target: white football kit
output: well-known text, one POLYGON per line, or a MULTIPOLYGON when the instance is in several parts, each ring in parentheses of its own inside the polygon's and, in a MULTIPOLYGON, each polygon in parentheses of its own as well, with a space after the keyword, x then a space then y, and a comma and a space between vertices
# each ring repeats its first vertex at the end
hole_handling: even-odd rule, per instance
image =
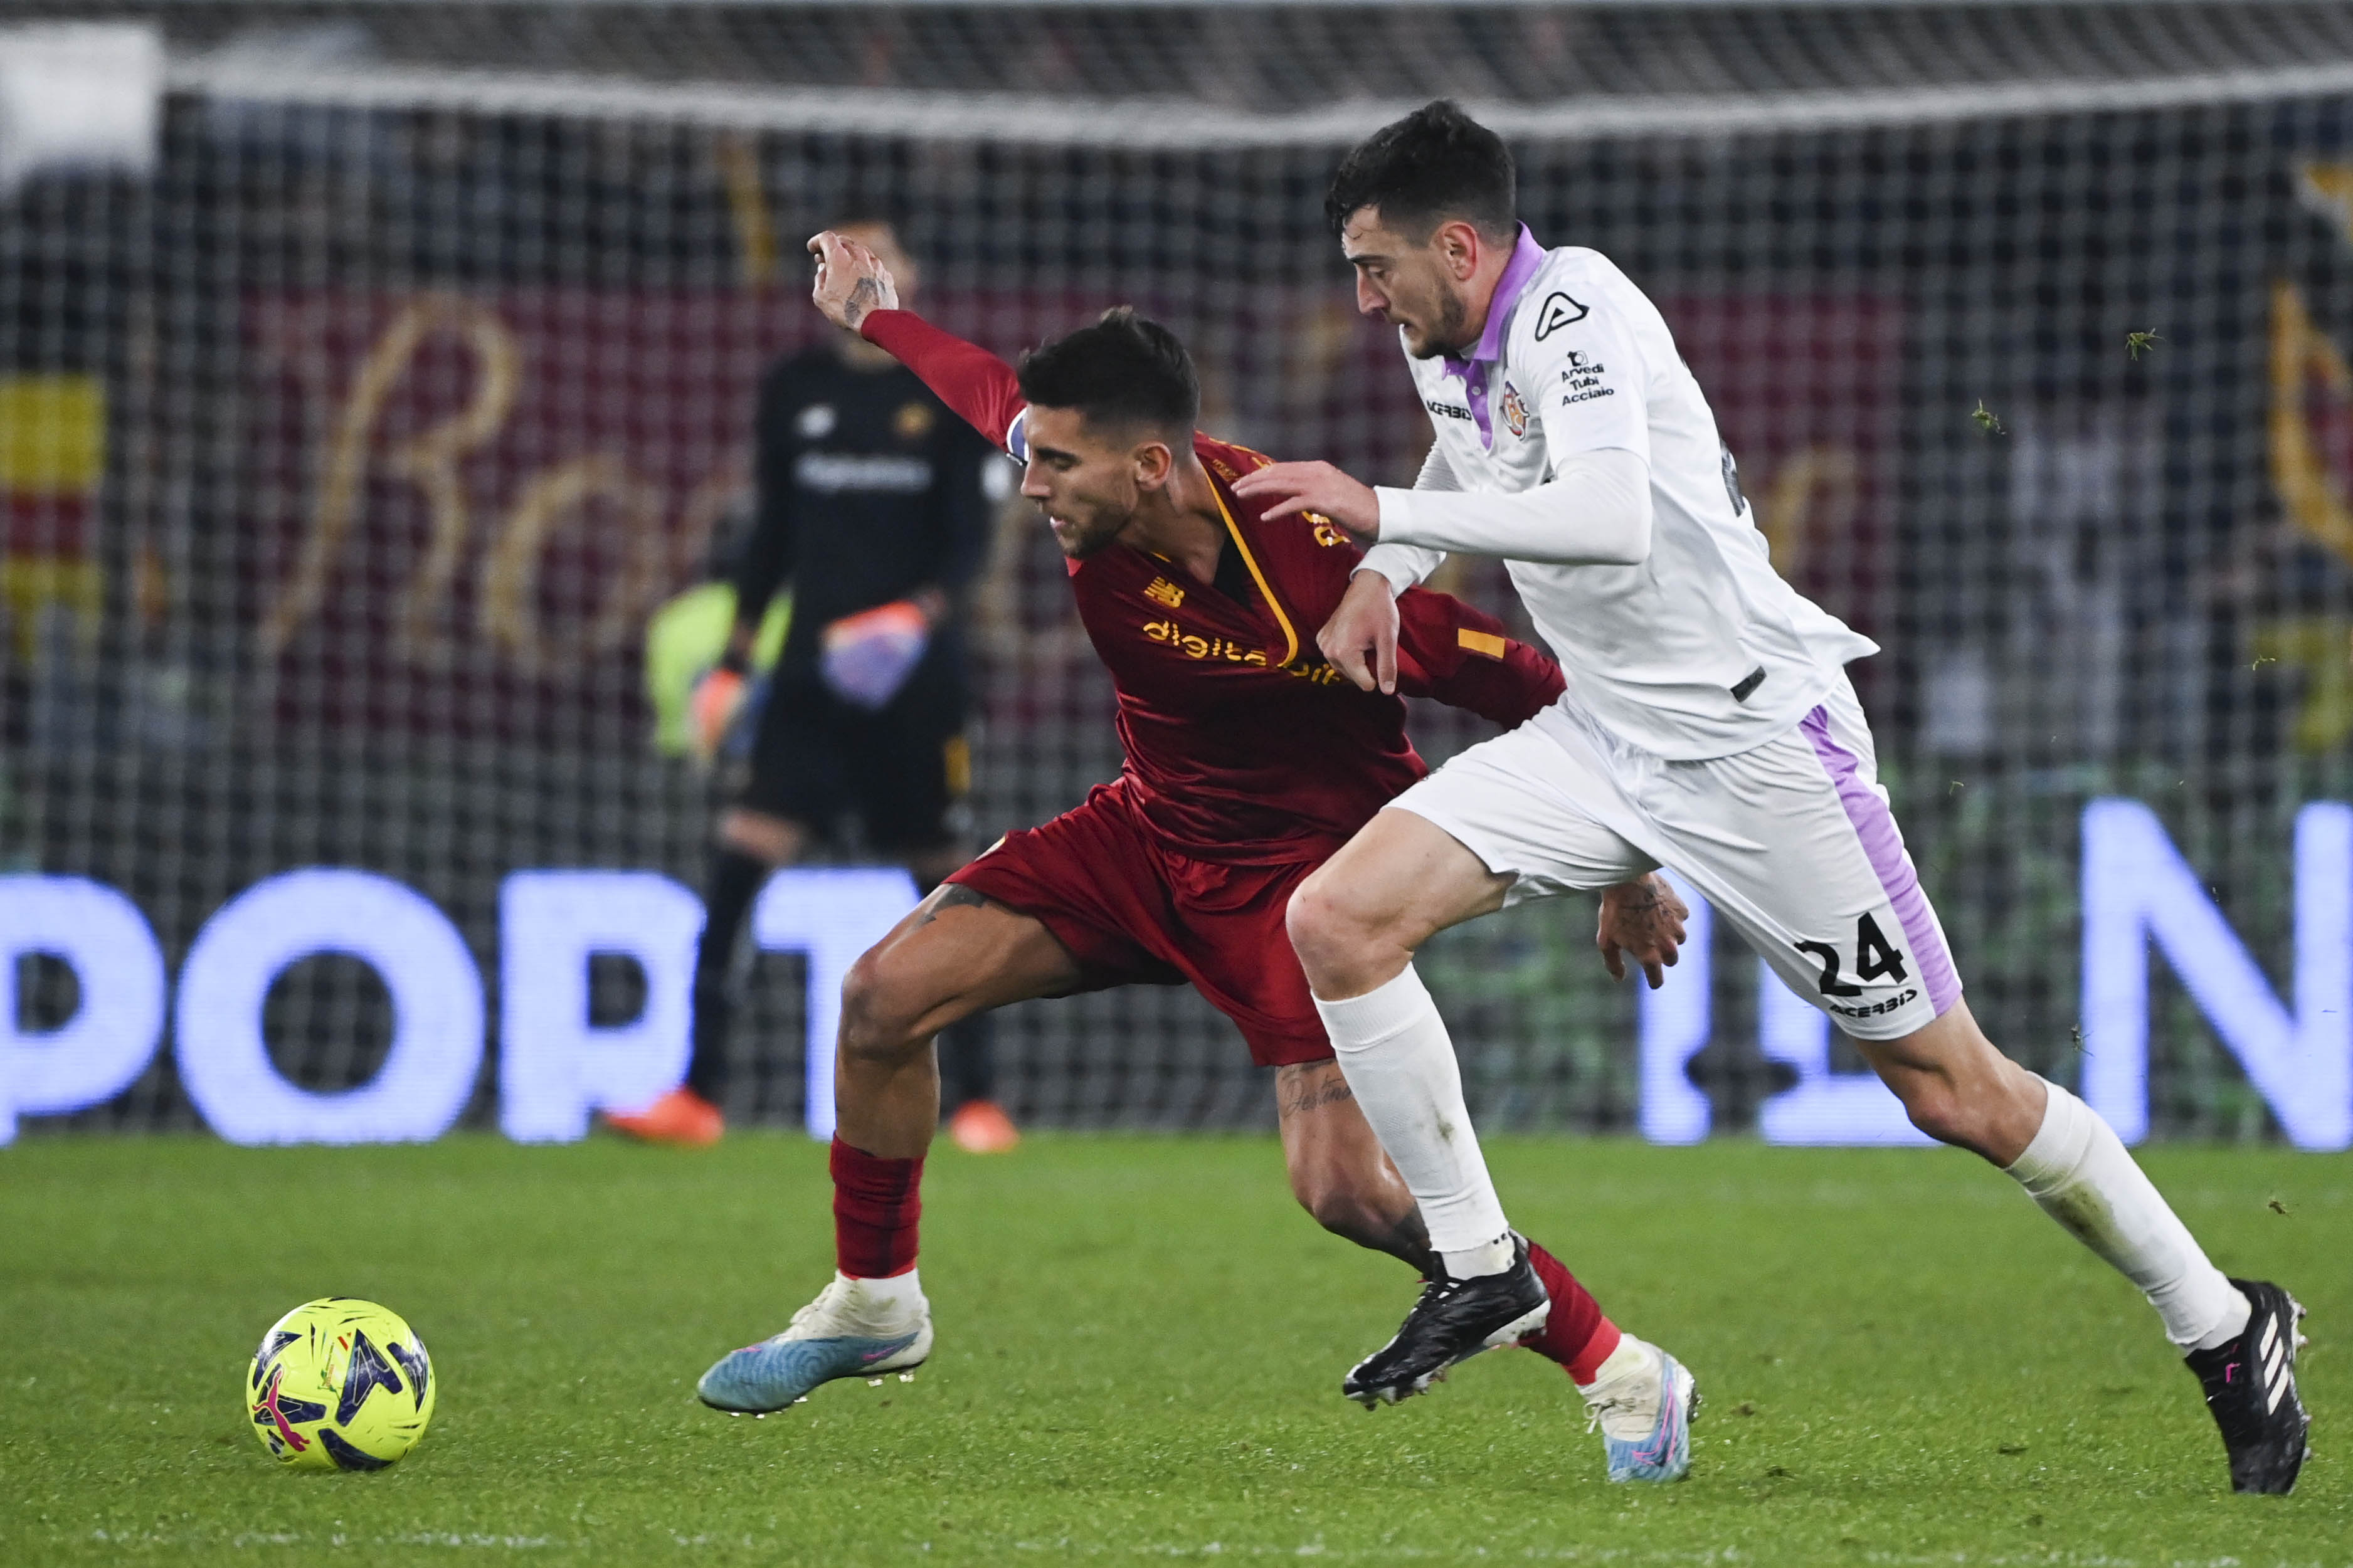
POLYGON ((1936 915, 1921 889, 1876 776, 1872 735, 1841 667, 1877 647, 1798 594, 1774 572, 1709 407, 1656 308, 1612 263, 1589 248, 1541 249, 1523 227, 1480 342, 1466 359, 1408 360, 1438 438, 1415 489, 1380 489, 1380 540, 1366 559, 1398 590, 1427 576, 1451 548, 1499 556, 1567 679, 1561 700, 1519 729, 1466 751, 1391 803, 1436 824, 1514 882, 1506 902, 1612 885, 1664 865, 1683 877, 1803 995, 1859 1038, 1894 1038, 1925 1026, 1955 1003, 1961 988, 1936 915))
MULTIPOLYGON (((1887 1040, 1918 1030, 1958 1001, 1958 977, 1876 779, 1871 735, 1841 667, 1875 647, 1793 591, 1773 573, 1704 399, 1654 306, 1607 259, 1586 248, 1543 251, 1523 227, 1480 342, 1466 359, 1409 362, 1438 438, 1414 490, 1379 490, 1381 539, 1366 558, 1398 587, 1426 575, 1448 549, 1500 556, 1567 677, 1562 700, 1513 731, 1466 751, 1391 803, 1434 823, 1513 881, 1508 899, 1603 888, 1662 864, 1683 874, 1791 985, 1856 1037, 1887 1040)), ((1514 1276, 1525 1267, 1472 1129, 1451 1039, 1411 963, 1370 992, 1315 1001, 1352 1092, 1411 1193, 1451 1279, 1514 1276)), ((2042 1207, 2143 1290, 2179 1349, 2211 1351, 2253 1330, 2253 1302, 2214 1267, 2104 1121, 2067 1090, 2047 1084, 2039 1130, 2005 1168, 2042 1207)))

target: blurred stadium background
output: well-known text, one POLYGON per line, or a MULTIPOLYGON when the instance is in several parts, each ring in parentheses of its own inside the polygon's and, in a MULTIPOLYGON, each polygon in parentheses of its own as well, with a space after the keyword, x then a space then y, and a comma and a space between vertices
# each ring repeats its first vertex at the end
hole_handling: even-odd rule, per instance
MULTIPOLYGON (((446 910, 495 985, 499 879, 518 867, 650 867, 696 883, 712 800, 707 776, 658 748, 643 645, 656 606, 703 577, 744 511, 752 384, 768 357, 814 338, 797 240, 845 205, 892 207, 928 270, 928 313, 1005 353, 1128 300, 1179 329, 1208 375, 1208 426, 1259 447, 1404 483, 1429 436, 1390 342, 1351 312, 1345 270, 1319 220, 1324 179, 1347 142, 1429 96, 1454 95, 1512 138, 1538 237, 1606 250, 1661 302, 1715 404, 1781 571, 1887 648, 1856 671, 1901 815, 1990 1033, 2054 1078, 2075 1070, 2078 818, 2104 794, 2149 802, 2284 994, 2297 807, 2353 791, 2353 9, 2337 4, 881 5, 16 0, 0 34, 1 869, 90 876, 136 900, 174 966, 207 915, 263 876, 322 863, 382 870, 446 910)), ((1616 1129, 1636 1119, 1635 997, 1601 975, 1583 908, 1535 909, 1449 935, 1425 965, 1457 1026, 1474 1110, 1496 1127, 1616 1129)), ((1017 510, 1006 519, 977 616, 986 713, 975 752, 979 840, 1059 811, 1118 766, 1108 687, 1069 613, 1051 542, 1017 510)), ((1187 992, 1134 991, 1014 1009, 1000 1034, 1010 1108, 1039 1125, 1270 1125, 1271 1097, 1226 1025, 1187 992)), ((266 1010, 272 1057, 296 1083, 336 1089, 374 1072, 392 1031, 387 994, 364 963, 321 954, 286 971, 266 1010)), ((2150 1102, 2157 1131, 2254 1139, 2277 1129, 2187 995, 2157 966, 2150 1102)), ((797 960, 760 955, 733 1117, 790 1122, 802 1110, 797 960)), ((1724 961, 1697 1082, 1733 1129, 1789 1078, 1758 1051, 1754 965, 1724 961)), ((167 1047, 126 1094, 55 1125, 193 1125, 167 1047)), ((54 1026, 79 1003, 70 972, 37 955, 17 966, 18 1026, 54 1026)), ((1479 736, 1459 715, 1419 712, 1416 735, 1434 761, 1479 736)), ((626 963, 599 968, 599 1016, 628 1017, 642 984, 626 963)), ((1472 565, 1456 589, 1516 617, 1499 570, 1472 565)), ((491 1066, 468 1117, 492 1120, 491 1066)))

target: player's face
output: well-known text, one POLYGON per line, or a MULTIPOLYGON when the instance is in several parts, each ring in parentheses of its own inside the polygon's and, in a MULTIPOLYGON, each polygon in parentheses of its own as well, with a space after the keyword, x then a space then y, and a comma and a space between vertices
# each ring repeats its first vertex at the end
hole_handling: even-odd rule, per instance
POLYGON ((1342 232, 1343 250, 1356 269, 1357 306, 1361 313, 1377 318, 1398 329, 1409 354, 1425 359, 1456 351, 1468 344, 1468 282, 1452 231, 1461 225, 1440 225, 1429 237, 1418 241, 1382 225, 1377 206, 1366 206, 1351 216, 1342 232))
POLYGON ((1031 406, 1024 425, 1029 454, 1021 490, 1045 512, 1059 546, 1067 558, 1082 561, 1113 544, 1131 526, 1145 493, 1166 472, 1166 446, 1154 439, 1138 440, 1133 432, 1092 429, 1079 410, 1031 406))

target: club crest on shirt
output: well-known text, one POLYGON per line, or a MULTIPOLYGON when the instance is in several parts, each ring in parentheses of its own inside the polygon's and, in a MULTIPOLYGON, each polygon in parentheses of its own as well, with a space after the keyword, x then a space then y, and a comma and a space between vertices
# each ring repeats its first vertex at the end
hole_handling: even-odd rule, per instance
POLYGON ((1504 384, 1499 406, 1506 426, 1514 438, 1525 436, 1527 425, 1527 408, 1517 389, 1507 379, 1504 384))
POLYGON ((1589 313, 1588 307, 1562 292, 1553 292, 1543 302, 1534 332, 1535 341, 1542 342, 1556 330, 1582 320, 1589 313))
POLYGON ((931 405, 922 401, 912 401, 899 407, 893 417, 894 432, 902 441, 918 442, 930 434, 935 422, 935 414, 931 405))

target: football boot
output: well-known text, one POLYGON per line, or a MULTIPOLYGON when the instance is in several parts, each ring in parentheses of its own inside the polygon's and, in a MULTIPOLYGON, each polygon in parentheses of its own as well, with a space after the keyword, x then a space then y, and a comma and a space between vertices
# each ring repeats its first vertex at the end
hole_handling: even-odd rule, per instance
POLYGON ((948 1129, 952 1141, 965 1152, 979 1154, 1008 1152, 1021 1141, 1018 1128, 1005 1110, 994 1100, 974 1100, 960 1105, 949 1119, 948 1129))
POLYGON ((1662 1349, 1626 1334, 1620 1343, 1635 1346, 1640 1358, 1580 1390, 1588 1407, 1588 1431, 1598 1428, 1604 1436, 1610 1482, 1680 1480, 1688 1473, 1691 1453, 1690 1426, 1698 1410, 1699 1397, 1692 1373, 1662 1349))
POLYGON ((1514 1234, 1512 1264, 1500 1273, 1457 1279, 1447 1277, 1442 1268, 1430 1280, 1392 1341, 1354 1367, 1343 1381, 1343 1394, 1370 1408, 1422 1393, 1453 1365, 1487 1348, 1512 1343, 1544 1326, 1550 1310, 1549 1296, 1531 1264, 1525 1240, 1514 1234))
POLYGON ((2240 1336, 2214 1349, 2189 1352, 2186 1363, 2200 1380, 2207 1404, 2224 1441, 2234 1492, 2284 1495, 2293 1489, 2306 1455, 2309 1417, 2300 1401, 2295 1375, 2295 1356, 2307 1342, 2298 1327, 2306 1310, 2284 1289, 2269 1282, 2232 1279, 2232 1283, 2247 1298, 2252 1313, 2240 1336))
POLYGON ((703 1404, 732 1414, 765 1415, 794 1405, 827 1381, 860 1376, 878 1383, 884 1373, 896 1373, 906 1382, 927 1358, 934 1340, 927 1300, 919 1299, 912 1310, 876 1298, 866 1281, 838 1275, 814 1300, 796 1312, 787 1329, 772 1338, 731 1352, 710 1368, 698 1382, 697 1394, 703 1404))
POLYGON ((717 1143, 724 1133, 723 1113, 688 1088, 673 1089, 639 1111, 605 1114, 604 1121, 611 1129, 641 1142, 681 1147, 702 1148, 717 1143))

